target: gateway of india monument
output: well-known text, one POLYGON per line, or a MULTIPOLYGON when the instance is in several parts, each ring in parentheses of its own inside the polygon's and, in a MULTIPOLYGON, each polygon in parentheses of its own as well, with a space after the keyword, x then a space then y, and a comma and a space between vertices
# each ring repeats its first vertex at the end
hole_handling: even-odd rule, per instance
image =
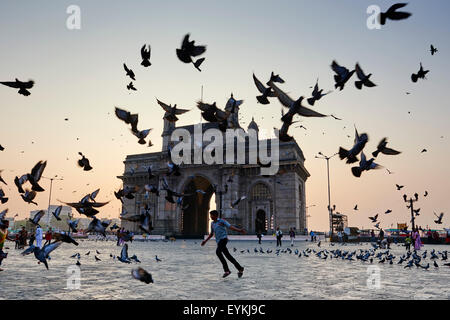
MULTIPOLYGON (((277 173, 273 175, 261 175, 261 160, 254 164, 247 160, 245 164, 209 164, 197 164, 180 164, 179 169, 180 175, 168 174, 168 163, 173 162, 167 148, 176 145, 171 136, 174 129, 185 129, 193 136, 196 130, 202 133, 211 128, 218 128, 217 123, 200 123, 176 128, 175 123, 164 119, 162 152, 128 155, 124 162, 125 167, 124 172, 119 178, 123 181, 123 187, 138 187, 133 199, 123 198, 123 217, 139 214, 146 207, 150 211, 153 229, 151 234, 191 238, 201 238, 209 232, 209 211, 215 208, 210 204, 211 200, 215 201, 215 207, 228 222, 245 228, 248 234, 255 234, 259 231, 265 234, 273 234, 277 226, 286 234, 292 226, 297 233, 304 232, 306 227, 305 198, 305 182, 310 175, 304 165, 305 158, 301 149, 294 139, 288 142, 279 142, 279 165, 277 173), (185 196, 180 204, 170 202, 166 200, 167 191, 162 188, 164 179, 172 191, 192 195, 185 196), (144 185, 155 185, 161 190, 159 196, 144 189, 144 185), (150 166, 154 177, 150 178, 147 170, 150 166), (247 196, 236 205, 231 205, 243 196, 247 196)), ((122 227, 136 233, 142 233, 137 222, 122 220, 122 227)), ((257 147, 263 142, 271 146, 267 140, 259 140, 259 128, 253 118, 246 131, 256 130, 257 147)), ((234 128, 239 128, 237 107, 228 119, 234 128)), ((247 139, 244 152, 247 157, 250 149, 247 139)), ((201 146, 201 148, 208 146, 209 142, 201 146)))

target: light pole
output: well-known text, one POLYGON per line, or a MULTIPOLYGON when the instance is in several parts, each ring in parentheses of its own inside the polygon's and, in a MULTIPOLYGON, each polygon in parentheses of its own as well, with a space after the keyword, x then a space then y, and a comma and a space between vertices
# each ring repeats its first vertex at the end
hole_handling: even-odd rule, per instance
POLYGON ((414 195, 414 199, 411 197, 408 201, 406 193, 403 196, 403 198, 405 202, 409 203, 409 205, 407 205, 407 208, 410 209, 411 213, 411 216, 412 230, 414 233, 415 226, 415 222, 414 209, 413 204, 418 201, 418 195, 416 192, 414 195))
POLYGON ((49 226, 51 217, 50 212, 50 206, 51 200, 52 188, 53 180, 63 180, 63 178, 57 178, 57 175, 53 176, 55 177, 50 178, 42 176, 42 178, 49 179, 50 181, 49 199, 47 214, 48 215, 47 222, 47 226, 48 224, 49 226))
POLYGON ((228 191, 228 185, 225 185, 225 190, 223 190, 217 191, 216 189, 215 193, 219 195, 220 199, 219 197, 219 217, 222 218, 222 195, 227 193, 228 191))
POLYGON ((305 207, 306 213, 305 211, 306 215, 305 227, 308 231, 308 226, 307 222, 308 220, 307 218, 311 216, 307 214, 308 212, 308 208, 316 206, 315 204, 312 205, 307 206, 305 207))
POLYGON ((328 187, 328 209, 329 213, 330 229, 330 241, 332 240, 333 232, 332 214, 330 202, 330 183, 329 164, 329 160, 338 154, 339 153, 335 153, 334 155, 327 157, 329 156, 326 156, 320 152, 318 152, 319 157, 316 154, 315 158, 321 159, 325 159, 327 162, 327 167, 328 187))

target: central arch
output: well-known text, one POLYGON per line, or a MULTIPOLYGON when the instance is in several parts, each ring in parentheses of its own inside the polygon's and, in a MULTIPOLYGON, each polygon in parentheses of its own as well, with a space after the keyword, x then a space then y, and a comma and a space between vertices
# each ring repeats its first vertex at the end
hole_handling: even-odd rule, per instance
POLYGON ((267 224, 266 213, 264 210, 260 209, 256 212, 255 227, 255 231, 257 232, 266 233, 267 231, 267 224))
POLYGON ((184 197, 182 206, 184 209, 181 214, 182 220, 181 224, 183 237, 192 238, 203 238, 204 235, 208 233, 209 210, 211 198, 214 192, 212 184, 207 178, 197 175, 190 179, 185 186, 183 192, 184 194, 188 194, 192 195, 184 197), (205 194, 196 191, 201 189, 205 194))

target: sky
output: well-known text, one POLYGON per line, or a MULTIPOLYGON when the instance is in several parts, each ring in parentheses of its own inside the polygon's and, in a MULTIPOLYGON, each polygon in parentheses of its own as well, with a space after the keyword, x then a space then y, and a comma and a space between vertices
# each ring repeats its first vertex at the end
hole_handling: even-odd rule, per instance
POLYGON ((401 195, 418 193, 420 197, 416 206, 422 208, 415 224, 436 227, 434 213, 444 212, 443 227, 450 226, 448 194, 450 171, 445 160, 450 156, 448 123, 450 111, 447 95, 450 68, 449 21, 447 15, 450 5, 446 0, 410 1, 404 10, 413 13, 408 20, 390 21, 378 31, 367 28, 367 6, 378 5, 385 11, 394 1, 372 0, 368 1, 334 0, 312 1, 205 1, 42 1, 0 1, 0 81, 33 79, 36 83, 29 97, 20 96, 12 87, 0 86, 0 144, 6 148, 0 154, 0 169, 8 185, 1 185, 10 201, 0 207, 22 218, 29 217, 30 210, 47 209, 50 180, 43 178, 40 184, 47 190, 36 195, 37 206, 23 202, 13 183, 14 177, 28 172, 40 160, 48 160, 43 176, 64 178, 53 182, 52 203, 77 201, 85 194, 101 188, 97 201, 112 201, 100 211, 98 217, 118 217, 121 205, 112 192, 119 189, 126 155, 160 151, 164 112, 155 99, 192 110, 178 118, 177 126, 199 123, 201 113, 195 106, 203 88, 203 100, 223 107, 231 93, 245 102, 240 109, 241 124, 245 129, 253 117, 263 131, 280 126, 280 103, 274 98, 269 105, 259 105, 255 97, 259 94, 253 82, 252 73, 265 83, 273 70, 287 82, 278 86, 296 100, 301 94, 308 98, 317 79, 323 91, 334 90, 333 73, 330 66, 333 59, 352 70, 357 62, 378 86, 357 91, 351 78, 343 91, 334 91, 317 102, 312 109, 341 118, 298 118, 306 129, 291 127, 289 134, 293 135, 305 155, 305 166, 311 175, 306 183, 306 204, 308 208, 308 228, 323 231, 328 230, 326 161, 314 158, 319 151, 327 155, 335 154, 340 147, 352 148, 355 127, 370 137, 365 150, 368 156, 384 136, 389 138, 389 146, 403 152, 397 156, 380 155, 376 160, 384 169, 364 172, 360 179, 353 176, 349 165, 335 156, 330 161, 331 200, 338 212, 348 215, 349 225, 368 228, 372 225, 367 217, 379 213, 382 228, 387 228, 411 219, 401 195), (201 72, 177 59, 175 52, 187 32, 197 44, 208 45, 201 72), (127 126, 113 115, 115 106, 139 113, 139 129, 153 128, 149 136, 154 146, 139 145, 127 126), (81 29, 71 31, 66 25, 70 4, 80 7, 81 29), (152 67, 144 68, 140 65, 140 47, 150 43, 152 67), (129 93, 123 63, 135 71, 137 92, 129 93), (430 71, 426 79, 411 83, 410 74, 418 71, 420 62, 430 71), (93 170, 85 172, 76 165, 80 151, 90 159, 93 170), (429 51, 430 43, 440 50, 432 57, 429 51), (396 190, 395 184, 405 185, 401 191, 396 190), (422 197, 426 189, 430 195, 422 197), (352 210, 357 203, 359 211, 352 210))

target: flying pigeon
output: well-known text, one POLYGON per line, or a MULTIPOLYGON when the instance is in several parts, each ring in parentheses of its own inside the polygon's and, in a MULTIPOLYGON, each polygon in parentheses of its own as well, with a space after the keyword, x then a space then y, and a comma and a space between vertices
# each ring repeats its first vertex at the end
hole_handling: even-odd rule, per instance
POLYGON ((141 56, 143 60, 141 63, 142 66, 147 67, 151 66, 150 58, 151 54, 151 47, 152 46, 148 45, 148 51, 145 43, 141 49, 141 56))
POLYGON ((140 267, 132 270, 131 273, 134 279, 136 279, 143 282, 147 284, 152 283, 153 283, 153 280, 152 275, 142 268, 140 267))
POLYGON ((383 138, 379 143, 377 147, 377 148, 378 149, 371 154, 375 157, 377 157, 380 152, 383 154, 388 155, 397 155, 401 153, 402 152, 389 148, 386 147, 387 143, 387 138, 383 138))
POLYGON ((340 90, 343 90, 346 82, 348 81, 356 70, 349 71, 348 69, 342 66, 338 65, 336 61, 334 59, 331 66, 332 70, 337 74, 335 76, 334 74, 335 85, 335 89, 340 88, 340 90))
POLYGON ((357 76, 359 79, 359 81, 355 81, 355 85, 357 89, 361 90, 363 86, 369 87, 373 87, 377 85, 368 79, 373 75, 371 74, 366 75, 361 68, 357 62, 355 68, 357 76))
POLYGON ((253 79, 256 86, 259 92, 263 94, 262 95, 256 97, 257 101, 262 104, 268 104, 270 103, 267 97, 275 97, 275 94, 270 87, 268 87, 266 88, 256 77, 254 73, 253 75, 253 79))
POLYGON ((77 153, 81 156, 83 157, 77 161, 78 165, 78 166, 82 167, 84 171, 88 171, 93 169, 90 165, 90 163, 88 159, 80 152, 77 153))
POLYGON ((411 16, 411 13, 407 12, 397 11, 399 9, 404 7, 408 4, 406 3, 397 3, 393 5, 385 12, 381 12, 379 16, 379 21, 381 25, 385 25, 387 19, 392 20, 401 20, 406 19, 411 16))
POLYGON ((411 75, 411 78, 412 82, 416 83, 418 79, 426 79, 426 74, 430 71, 428 70, 424 70, 421 62, 420 64, 420 68, 418 72, 411 75))
POLYGON ((126 76, 129 76, 132 80, 136 81, 134 72, 126 66, 125 62, 123 65, 123 66, 126 72, 126 76))
POLYGON ((195 45, 195 41, 189 41, 190 34, 186 34, 182 42, 181 48, 180 49, 176 49, 176 53, 179 60, 185 63, 193 63, 195 68, 200 71, 201 71, 199 67, 203 62, 206 58, 201 58, 194 62, 192 58, 198 56, 202 54, 206 51, 206 46, 202 45, 203 46, 197 46, 195 45))
POLYGON ((34 81, 30 80, 27 82, 23 82, 19 80, 16 77, 15 81, 5 82, 0 82, 0 84, 2 84, 6 86, 14 88, 19 89, 18 93, 25 96, 29 96, 31 93, 26 89, 31 89, 34 85, 34 81))
POLYGON ((347 159, 346 163, 350 164, 358 161, 357 155, 362 151, 368 141, 368 135, 365 133, 359 135, 357 130, 355 126, 355 134, 354 145, 351 150, 347 150, 341 147, 339 149, 339 156, 341 160, 346 159, 347 157, 347 159))

